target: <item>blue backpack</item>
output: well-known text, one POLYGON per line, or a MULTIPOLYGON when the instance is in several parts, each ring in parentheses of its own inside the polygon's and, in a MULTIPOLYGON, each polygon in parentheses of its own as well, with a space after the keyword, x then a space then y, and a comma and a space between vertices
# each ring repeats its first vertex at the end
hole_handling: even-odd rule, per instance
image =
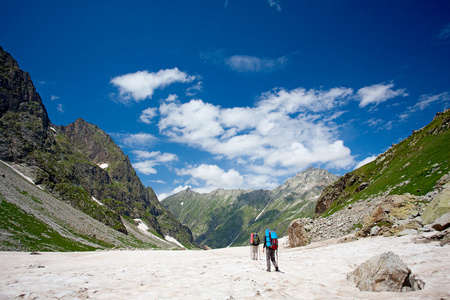
POLYGON ((267 247, 271 249, 276 250, 278 247, 278 241, 276 232, 269 229, 268 228, 265 232, 265 242, 267 247))

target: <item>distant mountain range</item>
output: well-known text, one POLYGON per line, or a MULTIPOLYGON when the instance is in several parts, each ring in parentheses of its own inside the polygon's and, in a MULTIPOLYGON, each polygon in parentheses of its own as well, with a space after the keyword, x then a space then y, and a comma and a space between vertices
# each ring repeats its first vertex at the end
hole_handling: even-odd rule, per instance
MULTIPOLYGON (((184 226, 168 211, 161 205, 152 189, 144 187, 132 167, 128 158, 106 133, 96 126, 79 119, 75 122, 66 126, 56 126, 51 123, 44 105, 32 82, 29 74, 19 69, 17 62, 0 47, 0 158, 30 178, 37 186, 81 212, 125 235, 130 234, 127 224, 134 224, 134 219, 139 219, 148 226, 150 234, 160 237, 170 236, 188 248, 195 247, 192 235, 188 227, 184 226)), ((2 194, 2 201, 13 202, 2 194)), ((6 210, 1 218, 9 218, 8 211, 6 210)), ((2 224, 13 228, 11 224, 2 224)), ((13 243, 7 247, 15 247, 13 243)), ((7 232, 8 228, 1 228, 7 232)))
POLYGON ((287 181, 282 185, 273 190, 227 190, 219 189, 207 194, 200 194, 188 189, 164 199, 162 203, 182 222, 191 228, 196 242, 200 244, 215 248, 237 245, 243 245, 247 243, 251 232, 261 232, 267 228, 276 229, 280 236, 286 234, 288 226, 292 220, 303 217, 314 217, 316 202, 324 188, 336 181, 339 177, 321 169, 309 168, 287 181))

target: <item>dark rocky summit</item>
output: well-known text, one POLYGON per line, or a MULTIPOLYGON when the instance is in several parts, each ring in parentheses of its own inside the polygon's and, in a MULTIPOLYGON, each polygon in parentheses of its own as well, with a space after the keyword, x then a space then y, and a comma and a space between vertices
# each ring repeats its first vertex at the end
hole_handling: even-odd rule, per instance
POLYGON ((29 74, 21 70, 14 59, 0 47, 0 159, 13 165, 23 173, 32 178, 33 182, 53 195, 69 203, 75 208, 111 227, 123 233, 128 233, 122 218, 143 219, 153 232, 161 236, 170 235, 183 244, 193 246, 193 238, 189 229, 176 220, 174 216, 161 205, 152 189, 144 187, 134 170, 128 158, 107 134, 97 126, 80 119, 66 126, 56 126, 51 123, 44 105, 32 82, 29 74))

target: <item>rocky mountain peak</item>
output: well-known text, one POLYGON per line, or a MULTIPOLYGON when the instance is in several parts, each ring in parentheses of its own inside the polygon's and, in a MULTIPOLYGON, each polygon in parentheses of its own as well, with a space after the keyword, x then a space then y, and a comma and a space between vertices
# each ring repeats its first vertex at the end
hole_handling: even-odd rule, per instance
POLYGON ((0 47, 0 122, 2 129, 0 133, 0 158, 7 161, 20 161, 35 149, 42 149, 47 148, 53 143, 52 134, 49 130, 50 122, 46 109, 39 95, 36 91, 29 74, 19 69, 18 62, 0 47))
POLYGON ((305 171, 298 173, 292 178, 286 180, 284 184, 276 188, 274 191, 276 194, 280 194, 285 193, 285 194, 290 193, 294 191, 304 191, 309 190, 315 187, 322 188, 322 189, 329 185, 338 179, 339 177, 325 170, 312 167, 308 167, 305 171))
POLYGON ((0 159, 20 166, 34 183, 78 210, 123 233, 128 233, 123 217, 145 220, 148 227, 162 236, 169 235, 185 245, 191 245, 193 239, 190 230, 181 224, 161 205, 153 191, 144 187, 132 166, 129 159, 107 134, 97 126, 80 119, 66 126, 51 126, 45 107, 32 82, 29 74, 19 69, 17 62, 6 52, 0 49, 0 159))

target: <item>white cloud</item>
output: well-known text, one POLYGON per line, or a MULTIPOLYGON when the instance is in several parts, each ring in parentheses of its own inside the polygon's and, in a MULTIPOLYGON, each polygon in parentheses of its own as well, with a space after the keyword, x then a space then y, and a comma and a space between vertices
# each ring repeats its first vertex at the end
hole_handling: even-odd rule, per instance
POLYGON ((146 160, 148 161, 144 161, 135 163, 132 164, 133 168, 137 170, 139 172, 146 175, 155 174, 157 173, 156 169, 154 167, 156 166, 156 162, 152 160, 146 160))
POLYGON ((275 59, 263 58, 259 58, 254 56, 240 55, 235 55, 230 57, 225 60, 225 64, 229 67, 234 71, 239 72, 269 72, 274 70, 279 69, 285 66, 288 60, 285 56, 275 59))
POLYGON ((418 103, 417 103, 412 107, 410 109, 411 113, 419 110, 421 111, 433 103, 437 103, 448 102, 450 101, 450 93, 446 92, 436 95, 429 95, 429 94, 421 96, 418 103))
POLYGON ((158 198, 160 202, 161 201, 170 196, 178 193, 192 187, 189 185, 181 186, 181 185, 172 190, 171 192, 158 194, 158 198))
POLYGON ((360 101, 359 107, 364 107, 370 104, 374 104, 376 105, 398 96, 404 96, 402 97, 408 96, 404 89, 393 90, 394 84, 390 83, 391 84, 377 84, 359 89, 357 93, 357 97, 360 101))
POLYGON ((191 82, 195 79, 195 76, 190 76, 176 68, 161 70, 157 72, 139 71, 135 73, 131 73, 115 77, 109 82, 119 89, 119 94, 115 95, 118 102, 124 103, 128 103, 132 101, 141 101, 147 98, 152 98, 155 89, 162 88, 176 82, 186 83, 191 82))
POLYGON ((281 5, 279 4, 280 0, 267 0, 267 2, 270 6, 275 8, 277 11, 281 11, 282 9, 281 10, 281 5))
POLYGON ((229 69, 236 72, 251 72, 255 73, 262 72, 270 72, 278 70, 284 68, 287 64, 289 60, 289 55, 285 55, 278 58, 261 58, 256 56, 246 55, 238 55, 227 56, 224 50, 214 50, 216 51, 204 52, 200 53, 200 58, 206 63, 210 63, 214 65, 224 66, 229 69))
POLYGON ((51 101, 54 101, 60 98, 59 96, 52 95, 51 97, 51 101))
POLYGON ((110 135, 114 136, 118 141, 120 145, 121 143, 124 147, 131 148, 141 148, 151 146, 155 142, 156 138, 156 137, 150 134, 144 133, 132 134, 128 134, 114 133, 110 135))
POLYGON ((144 123, 149 124, 151 123, 153 118, 157 115, 157 108, 146 108, 142 113, 140 117, 140 121, 144 123))
POLYGON ((146 175, 154 174, 158 173, 154 167, 162 164, 166 164, 174 161, 178 161, 178 156, 174 154, 170 153, 162 153, 159 151, 155 151, 151 152, 139 150, 133 150, 132 152, 138 160, 144 160, 132 164, 137 171, 146 175))
POLYGON ((64 113, 64 109, 62 104, 58 104, 57 109, 60 113, 64 113))
POLYGON ((193 96, 195 95, 202 90, 203 86, 203 82, 201 80, 194 85, 190 87, 186 90, 186 95, 189 96, 193 96))
POLYGON ((357 169, 364 165, 365 165, 373 161, 378 157, 376 156, 372 156, 368 157, 361 161, 356 165, 354 169, 356 170, 357 169))
POLYGON ((258 166, 264 166, 274 169, 279 167, 286 172, 298 171, 313 164, 322 164, 342 168, 354 165, 354 161, 349 149, 337 137, 337 125, 332 122, 333 118, 339 114, 336 109, 348 101, 352 95, 352 89, 336 88, 325 91, 319 90, 306 90, 300 88, 288 91, 281 88, 268 93, 264 93, 254 107, 248 107, 222 108, 199 100, 195 100, 182 104, 177 101, 162 104, 160 108, 161 119, 158 125, 161 133, 169 137, 175 142, 182 143, 207 151, 218 157, 226 157, 242 164, 249 170, 258 166))
POLYGON ((221 134, 223 130, 220 124, 217 120, 220 110, 220 108, 204 102, 201 100, 191 100, 189 103, 181 104, 176 101, 167 103, 167 102, 161 104, 160 109, 161 118, 159 124, 159 128, 176 141, 182 142, 190 144, 206 143, 210 138, 214 138, 221 134))
POLYGON ((432 104, 436 104, 443 103, 444 109, 449 107, 450 99, 450 93, 448 92, 443 92, 443 93, 436 95, 424 94, 426 95, 421 95, 418 102, 413 106, 409 107, 404 113, 399 116, 401 120, 405 120, 405 119, 409 118, 410 115, 418 111, 422 111, 432 104))
POLYGON ((200 182, 204 183, 204 187, 200 190, 196 188, 196 191, 203 192, 209 192, 213 190, 218 188, 231 189, 239 187, 244 184, 244 177, 240 175, 238 171, 232 169, 226 172, 222 169, 216 165, 211 165, 203 164, 196 167, 187 168, 178 170, 177 174, 181 176, 191 176, 191 181, 197 184, 200 182))

